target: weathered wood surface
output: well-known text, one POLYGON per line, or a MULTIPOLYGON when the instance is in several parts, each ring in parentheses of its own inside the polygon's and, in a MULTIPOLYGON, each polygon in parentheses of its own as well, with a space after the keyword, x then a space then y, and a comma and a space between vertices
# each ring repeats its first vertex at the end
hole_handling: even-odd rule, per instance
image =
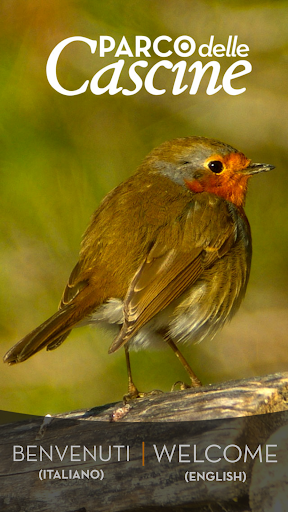
MULTIPOLYGON (((224 510, 228 512, 275 510, 276 503, 288 503, 288 492, 283 482, 287 481, 288 463, 288 405, 288 372, 189 390, 153 395, 124 404, 119 403, 58 415, 51 418, 37 418, 0 426, 0 512, 91 512, 153 510, 186 511, 190 508, 199 512, 224 510), (270 438, 269 444, 281 446, 278 463, 267 464, 248 456, 245 463, 243 455, 236 463, 228 462, 223 455, 223 449, 231 444, 239 448, 229 448, 229 459, 235 459, 240 452, 244 454, 246 445, 253 454, 258 446, 267 444, 270 438), (185 481, 186 472, 211 472, 220 476, 230 471, 247 476, 245 481, 185 481), (82 471, 103 471, 104 479, 60 479, 56 474, 68 476, 69 470, 80 475, 82 471), (166 455, 158 462, 155 446, 159 453, 165 443, 170 454, 175 444, 174 454, 170 463, 166 455), (16 445, 23 447, 24 460, 13 461, 13 449, 16 445), (50 469, 56 478, 40 480, 38 472, 50 469), (205 449, 213 444, 220 446, 209 450, 209 457, 222 459, 212 464, 205 456, 205 449), (88 456, 84 461, 83 447, 87 447, 95 455, 96 460, 88 456), (40 461, 40 446, 53 457, 51 461, 45 454, 40 461), (31 446, 31 461, 26 460, 27 445, 31 446), (102 449, 102 458, 108 458, 111 448, 111 458, 106 462, 100 458, 100 445, 102 449), (71 460, 71 448, 74 444, 78 447, 73 449, 75 460, 71 460), (131 459, 127 461, 127 445, 131 459)), ((18 450, 18 460, 22 456, 18 450)))

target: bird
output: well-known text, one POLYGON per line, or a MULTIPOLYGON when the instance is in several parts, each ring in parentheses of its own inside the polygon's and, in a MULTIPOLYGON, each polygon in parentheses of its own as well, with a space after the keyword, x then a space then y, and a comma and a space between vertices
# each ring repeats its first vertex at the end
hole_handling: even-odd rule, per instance
POLYGON ((250 226, 244 210, 248 181, 255 174, 272 170, 274 165, 254 163, 241 152, 226 143, 198 136, 188 136, 167 141, 152 150, 133 174, 115 188, 104 198, 95 212, 83 236, 79 258, 68 280, 57 312, 13 346, 4 356, 4 361, 10 365, 24 361, 42 349, 53 350, 60 346, 75 326, 99 324, 113 327, 115 337, 109 349, 110 354, 124 346, 128 375, 128 397, 132 399, 142 396, 133 380, 130 362, 130 351, 157 347, 170 346, 189 375, 190 383, 182 387, 200 387, 201 382, 179 349, 180 344, 198 343, 208 337, 212 338, 237 311, 245 294, 251 266, 252 246, 250 226))

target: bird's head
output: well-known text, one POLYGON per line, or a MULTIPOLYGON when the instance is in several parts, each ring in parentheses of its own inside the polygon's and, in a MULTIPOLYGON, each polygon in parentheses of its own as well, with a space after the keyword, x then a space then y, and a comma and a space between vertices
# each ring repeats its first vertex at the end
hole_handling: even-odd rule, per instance
POLYGON ((239 207, 244 206, 248 179, 254 174, 274 169, 273 165, 253 163, 242 153, 230 146, 217 140, 200 137, 187 137, 167 141, 150 153, 144 162, 152 173, 160 173, 195 193, 207 192, 216 194, 239 207))

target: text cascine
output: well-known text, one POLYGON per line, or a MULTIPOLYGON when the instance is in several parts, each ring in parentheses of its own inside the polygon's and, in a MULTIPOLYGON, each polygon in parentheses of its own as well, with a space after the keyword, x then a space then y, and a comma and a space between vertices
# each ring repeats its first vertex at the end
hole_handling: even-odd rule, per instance
POLYGON ((198 92, 203 76, 208 77, 208 84, 206 88, 206 95, 213 95, 222 90, 228 94, 235 96, 245 92, 247 87, 237 87, 237 79, 252 72, 252 65, 246 58, 249 52, 248 44, 239 44, 237 35, 230 35, 224 44, 216 42, 213 34, 208 41, 198 46, 192 37, 186 35, 180 36, 174 40, 170 36, 162 35, 153 40, 145 36, 134 36, 133 45, 129 43, 124 35, 118 44, 113 37, 103 35, 96 39, 92 39, 80 36, 72 36, 58 43, 51 52, 47 61, 46 72, 48 81, 54 90, 65 96, 75 96, 85 93, 89 89, 96 96, 104 94, 115 95, 120 93, 125 96, 133 96, 143 89, 155 97, 169 92, 176 96, 185 92, 194 95, 198 92), (73 47, 74 43, 81 44, 81 51, 84 59, 89 51, 101 59, 109 58, 109 64, 103 66, 80 84, 76 83, 73 89, 66 87, 58 78, 58 72, 61 66, 61 61, 67 47, 73 47), (235 59, 225 70, 221 68, 223 57, 235 59), (129 87, 125 87, 121 77, 128 74, 129 87), (198 58, 191 64, 191 56, 198 58), (171 84, 170 91, 166 84, 170 80, 171 84), (175 63, 175 57, 180 57, 179 61, 175 63), (154 63, 155 57, 160 60, 154 63), (111 58, 116 59, 111 64, 111 58), (151 65, 151 56, 154 60, 151 65))

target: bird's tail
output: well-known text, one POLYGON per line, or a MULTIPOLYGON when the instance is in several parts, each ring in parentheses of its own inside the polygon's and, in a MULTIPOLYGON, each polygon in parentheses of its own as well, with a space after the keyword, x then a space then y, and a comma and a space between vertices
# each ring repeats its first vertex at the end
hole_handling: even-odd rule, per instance
POLYGON ((11 348, 4 356, 3 361, 11 365, 24 361, 40 350, 46 347, 48 351, 56 348, 64 341, 71 331, 71 327, 75 324, 74 312, 74 308, 68 307, 59 310, 47 320, 27 335, 11 348))

